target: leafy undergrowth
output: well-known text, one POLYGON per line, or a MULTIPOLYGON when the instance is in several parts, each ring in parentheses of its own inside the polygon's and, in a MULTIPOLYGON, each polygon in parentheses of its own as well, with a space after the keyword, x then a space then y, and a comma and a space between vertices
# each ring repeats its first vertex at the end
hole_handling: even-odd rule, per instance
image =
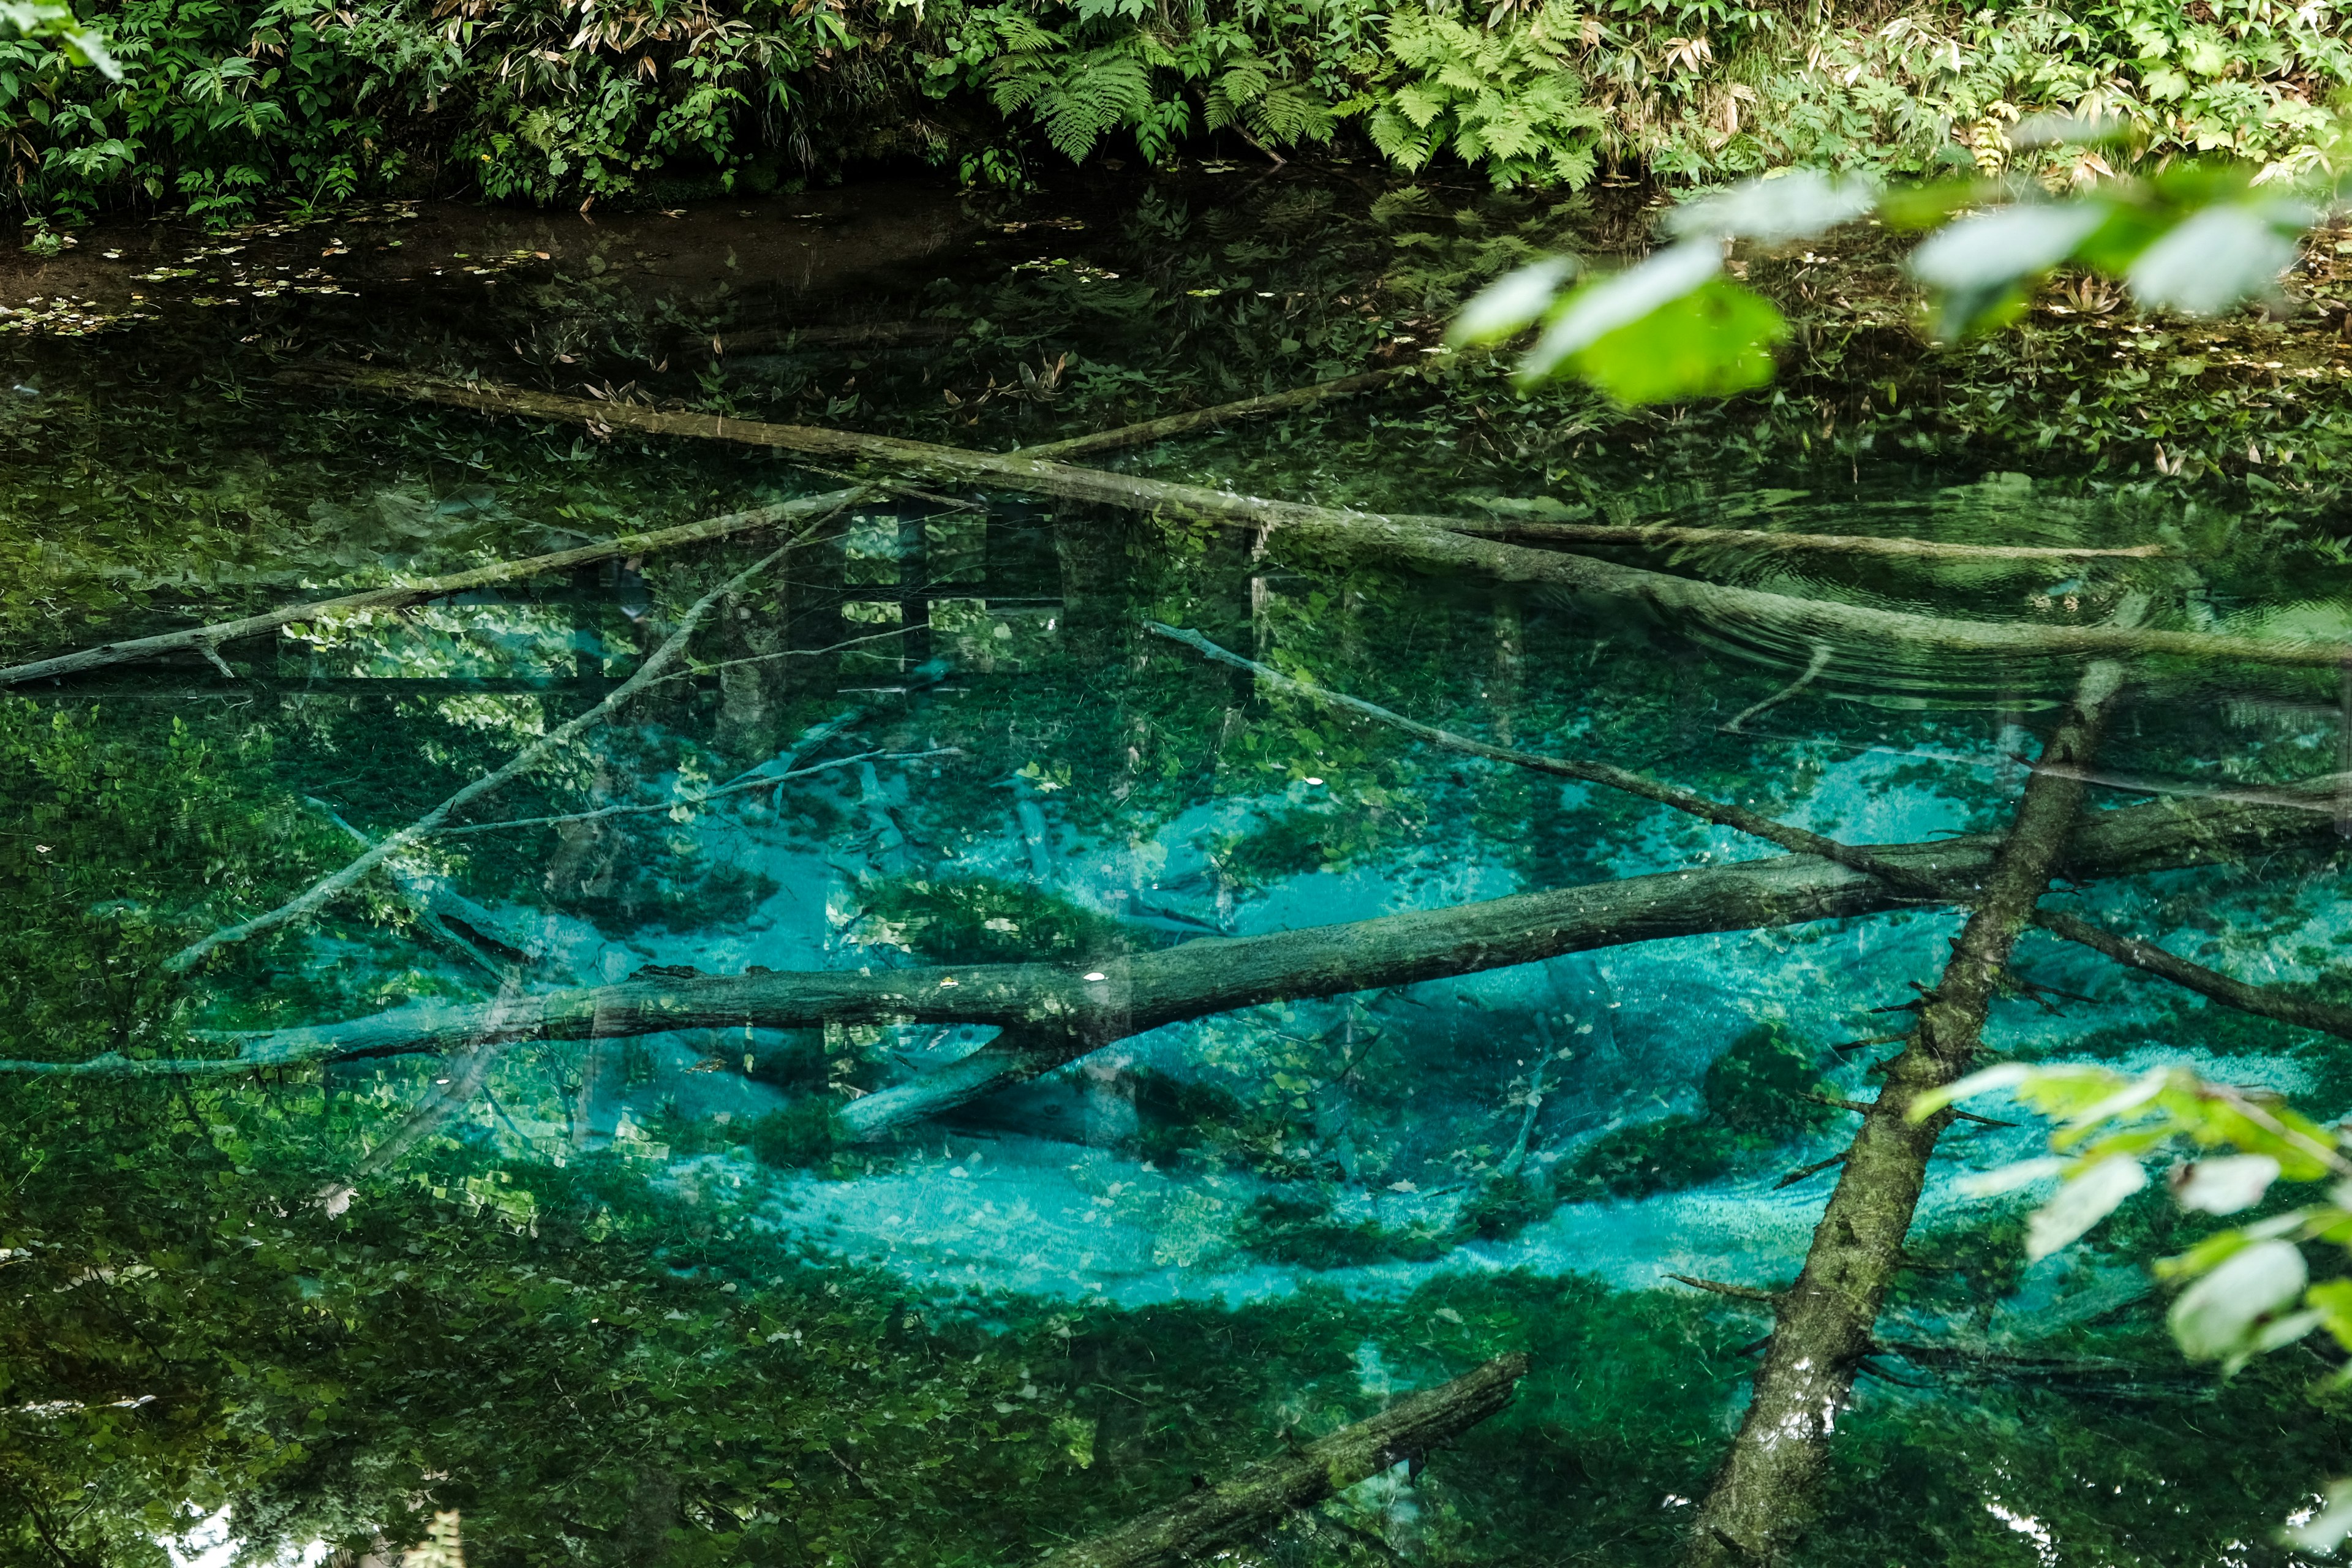
POLYGON ((2144 3, 1872 5, 1806 15, 1737 0, 1509 3, 1397 12, 1360 0, 1326 0, 1286 9, 1197 0, 1173 6, 1043 0, 827 1, 744 0, 688 10, 655 4, 606 12, 572 1, 403 0, 356 10, 301 0, 189 8, 157 0, 114 0, 95 14, 126 70, 119 83, 80 68, 49 38, 0 43, 8 185, 28 217, 68 219, 134 202, 235 224, 274 200, 317 207, 376 194, 436 194, 565 203, 793 188, 861 159, 925 160, 989 185, 1049 181, 1075 162, 1165 163, 1189 145, 1254 161, 1335 145, 1410 173, 1442 161, 1499 184, 1580 188, 1608 171, 1703 182, 1794 162, 1905 173, 2017 164, 2060 184, 2120 163, 2218 151, 2257 163, 2306 163, 2331 95, 2352 81, 2352 63, 2327 6, 2230 0, 2182 9, 2144 3), (2050 107, 2120 114, 2131 128, 2131 152, 2021 151, 2008 134, 2021 117, 2050 107))

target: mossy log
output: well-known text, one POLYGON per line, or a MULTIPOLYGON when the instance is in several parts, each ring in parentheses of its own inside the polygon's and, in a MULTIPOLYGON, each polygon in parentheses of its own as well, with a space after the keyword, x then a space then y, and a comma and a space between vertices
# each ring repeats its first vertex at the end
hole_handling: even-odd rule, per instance
POLYGON ((1892 644, 1913 653, 2047 661, 2162 658, 2336 667, 2352 656, 2352 647, 2338 640, 2292 641, 2112 625, 2057 626, 1961 619, 1711 583, 1461 531, 1459 519, 1349 511, 1119 474, 1026 455, 974 452, 919 441, 547 394, 481 382, 452 383, 369 366, 321 364, 279 373, 279 381, 428 401, 473 410, 754 446, 989 488, 1258 530, 1272 548, 1297 544, 1387 563, 1643 604, 1665 616, 1717 625, 1751 625, 1799 640, 1892 644))
MULTIPOLYGON (((1776 1563, 1811 1521, 1827 1468, 1829 1440, 1863 1363, 1873 1352, 1878 1311, 1898 1268, 1935 1144, 1953 1119, 1948 1111, 1915 1123, 1906 1113, 1920 1095, 1947 1086, 1969 1070, 2014 942, 2064 861, 2068 839, 2077 832, 2084 784, 2061 773, 2037 771, 2030 776, 2012 825, 1905 1049, 1885 1065, 1885 1087, 1864 1114, 1796 1283, 1775 1303, 1775 1322, 1739 1431, 1694 1521, 1687 1560, 1692 1568, 1728 1568, 1776 1563)), ((2091 760, 2106 709, 2123 681, 2118 667, 2102 662, 2090 668, 2043 752, 2053 762, 2079 766, 2091 760)))
POLYGON ((192 652, 216 659, 219 647, 282 628, 362 611, 401 608, 453 595, 614 559, 709 542, 839 510, 868 492, 854 488, 724 515, 671 528, 624 535, 575 549, 492 564, 330 599, 298 602, 251 616, 86 648, 0 669, 0 685, 67 676, 124 662, 192 652))
POLYGON ((1164 440, 1247 419, 1265 416, 1380 389, 1417 372, 1418 366, 1399 366, 1365 373, 1278 393, 1231 402, 1093 434, 1024 447, 1021 455, 1060 461, 1164 440))
MULTIPOLYGON (((695 1028, 803 1027, 826 1021, 967 1023, 1019 1031, 1018 1042, 852 1101, 843 1111, 860 1136, 876 1136, 1131 1034, 1259 1004, 1406 984, 1640 942, 1872 914, 1921 903, 1874 874, 1814 856, 1789 855, 1623 879, 1464 905, 1250 937, 1206 939, 1080 967, 1038 963, 646 979, 537 994, 502 1010, 485 1005, 419 1004, 353 1020, 251 1037, 234 1058, 140 1059, 110 1054, 77 1063, 0 1061, 0 1071, 157 1076, 460 1049, 490 1036, 578 1040, 695 1028)), ((2166 800, 2085 816, 2063 856, 2062 871, 2078 881, 2224 861, 2304 847, 2337 846, 2331 817, 2294 805, 2166 800)), ((1978 898, 1994 864, 2000 839, 1972 836, 1926 843, 1871 846, 1868 853, 1963 902, 1978 898)), ((2309 794, 2333 794, 2333 777, 2312 783, 2309 794)))
POLYGON ((1495 1359, 1448 1383, 1407 1395, 1380 1413, 1137 1519, 1114 1531, 1049 1552, 1035 1568, 1171 1568, 1258 1534, 1297 1510, 1313 1505, 1402 1461, 1420 1459, 1503 1409, 1529 1367, 1526 1355, 1513 1352, 1495 1359))
POLYGON ((1446 525, 1457 531, 1543 543, 1618 546, 1654 550, 1679 550, 1725 547, 1977 563, 2011 562, 2031 564, 2086 558, 2153 558, 2168 552, 2158 544, 2105 548, 2066 546, 1988 545, 1893 536, 1827 534, 1665 524, 1617 524, 1580 522, 1452 520, 1446 525))

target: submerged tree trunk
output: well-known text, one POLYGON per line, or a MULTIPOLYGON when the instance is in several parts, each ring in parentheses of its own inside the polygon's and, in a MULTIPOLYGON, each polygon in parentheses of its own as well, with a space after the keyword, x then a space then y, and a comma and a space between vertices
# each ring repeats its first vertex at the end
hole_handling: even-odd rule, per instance
POLYGON ((1496 1358, 1444 1384, 1407 1395, 1381 1413, 1143 1516, 1112 1532, 1048 1553, 1035 1568, 1171 1568, 1261 1531, 1297 1509, 1307 1507, 1403 1460, 1416 1460, 1502 1410, 1529 1367, 1527 1355, 1516 1352, 1496 1358))
MULTIPOLYGON (((1773 1563, 1811 1520, 1828 1458, 1828 1440, 1863 1360, 1871 1352, 1879 1309, 1897 1267, 1935 1144, 1953 1118, 1948 1110, 1915 1124, 1906 1114, 1919 1095, 1951 1083, 1968 1070, 2011 950, 2062 863, 2085 786, 2077 779, 2047 771, 2031 773, 2016 817, 1969 920, 1905 1049, 1886 1065, 1885 1087, 1865 1113, 1797 1282, 1776 1305, 1776 1322, 1741 1429, 1696 1518, 1687 1562, 1695 1568, 1773 1563)), ((2116 665, 2093 665, 2043 752, 2048 759, 2079 765, 2090 760, 2107 704, 2122 682, 2116 665)))
MULTIPOLYGON (((77 1063, 0 1061, 0 1071, 154 1076, 460 1049, 489 1037, 583 1039, 693 1028, 797 1027, 828 1021, 994 1024, 1024 1037, 856 1101, 882 1126, 932 1113, 1130 1034, 1269 1001, 1330 995, 1483 971, 1613 945, 1921 907, 1922 899, 1865 871, 1810 856, 1788 855, 1513 896, 1484 902, 1243 938, 1212 938, 1078 967, 1022 963, 651 979, 532 994, 502 1016, 492 1005, 430 1004, 250 1038, 235 1058, 138 1060, 112 1054, 77 1063)), ((2077 880, 2199 865, 2300 846, 2336 845, 2330 816, 2286 802, 2333 798, 2333 777, 2284 791, 2277 805, 2169 800, 2089 816, 2068 841, 2060 868, 2077 880)), ((1873 846, 1872 854, 1911 878, 1933 880, 1952 901, 1975 900, 1995 864, 1999 841, 1978 835, 1930 843, 1873 846)), ((2052 787, 2083 785, 2053 773, 2052 787)))

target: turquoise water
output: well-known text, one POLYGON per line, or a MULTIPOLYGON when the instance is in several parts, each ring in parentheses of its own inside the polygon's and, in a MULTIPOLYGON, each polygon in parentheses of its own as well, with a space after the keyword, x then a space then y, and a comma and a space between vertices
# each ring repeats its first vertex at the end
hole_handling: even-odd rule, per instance
MULTIPOLYGON (((1663 1563, 1731 1437, 1768 1311, 1670 1275, 1773 1289, 1794 1277, 1835 1173, 1781 1182, 1843 1148, 1897 1007, 1934 981, 1961 917, 1938 909, 1654 936, 1634 921, 1549 957, 1362 989, 1327 966, 1265 1005, 1205 1012, 860 1142, 825 1119, 990 1049, 991 1025, 846 1018, 448 1038, 445 1048, 224 1072, 202 1064, 399 1010, 520 1009, 565 989, 1035 962, 1089 974, 1193 941, 1278 933, 1778 856, 1778 847, 1604 790, 1468 757, 1304 702, 1146 630, 1151 621, 1490 743, 1630 767, 1854 843, 1921 843, 2002 828, 2077 663, 1955 656, 1322 555, 1252 535, 932 480, 814 515, 801 546, 708 606, 679 668, 320 910, 175 972, 173 953, 278 905, 614 693, 774 535, 637 553, 436 600, 16 688, 0 710, 7 1048, 19 1062, 184 1061, 135 1078, 21 1070, 7 1079, 5 1457, 26 1561, 143 1562, 198 1518, 248 1552, 389 1558, 453 1515, 476 1562, 1012 1562, 1102 1530, 1508 1350, 1535 1359, 1513 1408, 1443 1450, 1249 1534, 1236 1551, 1286 1561, 1663 1563)), ((1622 242, 1625 216, 1236 180, 1006 206, 908 185, 600 222, 403 208, 211 242, 157 229, 94 236, 11 294, 126 316, 96 335, 6 339, 4 653, 19 660, 839 489, 782 454, 316 391, 278 373, 350 360, 1003 450, 1432 355, 1449 299, 1506 242, 1622 242)), ((1857 426, 1806 443, 1752 411, 1623 419, 1568 395, 1524 404, 1479 365, 1098 459, 1120 471, 1295 500, 1503 521, 1620 522, 2166 552, 2051 562, 1868 556, 1739 543, 1600 549, 1609 559, 1799 598, 2021 623, 2339 636, 2346 584, 2321 518, 2012 453, 1964 461, 1857 426)), ((2157 1194, 2029 1269, 2016 1208, 1961 1197, 1953 1179, 2041 1151, 2024 1124, 1946 1136, 1804 1562, 2157 1563, 2287 1561, 2269 1531, 2346 1463, 2315 1348, 2218 1383, 2172 1351, 2146 1264, 2190 1235, 2157 1194)), ((2332 1116, 2348 1106, 2342 1041, 2221 1010, 2031 932, 1986 1037, 1996 1053, 2197 1067, 2332 1116)), ((2347 712, 2336 669, 2176 660, 2143 669, 2110 723, 2091 810, 2273 785, 2339 769, 2347 712)), ((2086 880, 2062 901, 2253 982, 2325 982, 2349 935, 2328 806, 2260 855, 2086 880)))

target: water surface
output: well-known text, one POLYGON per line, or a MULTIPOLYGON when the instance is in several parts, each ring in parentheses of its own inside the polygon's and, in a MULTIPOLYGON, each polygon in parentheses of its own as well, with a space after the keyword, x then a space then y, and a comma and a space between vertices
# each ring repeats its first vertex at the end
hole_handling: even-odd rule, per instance
MULTIPOLYGON (((1046 962, 1084 974, 1188 941, 1290 931, 1781 853, 1633 798, 1444 751, 1283 694, 1146 629, 1160 622, 1412 717, 1506 746, 1617 763, 1857 843, 2000 832, 2078 663, 1951 656, 1319 556, 1256 534, 934 483, 819 514, 799 547, 715 603, 681 669, 324 909, 175 973, 173 952, 276 905, 609 695, 772 534, 655 553, 47 682, 0 700, 5 1058, 187 1059, 184 1074, 8 1079, 6 1479, 58 1559, 132 1562, 201 1516, 255 1552, 404 1551, 452 1511, 477 1562, 1021 1562, 1512 1348, 1536 1358, 1517 1405, 1444 1454, 1362 1485, 1247 1548, 1282 1561, 1663 1563, 1737 1422, 1766 1312, 1670 1275, 1771 1288, 1794 1277, 1832 1175, 1780 1183, 1842 1149, 1885 1045, 1959 927, 1948 909, 1584 942, 1556 956, 1367 990, 1337 984, 1139 1034, 878 1141, 834 1147, 820 1111, 955 1066, 993 1031, 951 1022, 694 1026, 224 1073, 196 1065, 272 1032, 638 980, 1046 962)), ((387 208, 234 237, 107 230, 8 284, 0 655, 21 659, 839 489, 780 454, 323 393, 272 379, 289 365, 350 360, 1005 450, 1380 365, 1430 362, 1453 290, 1516 247, 1622 244, 1641 215, 1233 174, 1069 201, 980 204, 917 184, 617 219, 387 208)), ((1500 521, 1624 522, 2167 552, 2056 562, 1898 558, 1718 544, 1603 549, 1610 559, 1783 595, 1975 619, 2340 637, 2348 584, 2311 517, 2019 452, 1963 463, 1848 426, 1800 443, 1755 411, 1626 419, 1565 395, 1528 405, 1480 366, 1100 459, 1126 471, 1289 500, 1500 521)), ((1948 1134, 1806 1562, 2174 1563, 2284 1560, 2268 1531, 2347 1460, 2303 1351, 2220 1386, 2179 1361, 2144 1264, 2189 1236, 2153 1194, 2083 1245, 2027 1269, 2015 1211, 1958 1197, 1952 1178, 2039 1149, 2029 1125, 1948 1134)), ((2330 1116, 2352 1108, 2343 1041, 2237 1016, 2031 934, 1987 1037, 1999 1052, 2132 1064, 2180 1059, 2330 1116)), ((2347 714, 2335 669, 2179 661, 2143 668, 2109 724, 2093 810, 2282 784, 2342 768, 2347 714)), ((2351 937, 2324 809, 2252 858, 2196 857, 2063 889, 2056 900, 2251 981, 2325 982, 2351 937)))

